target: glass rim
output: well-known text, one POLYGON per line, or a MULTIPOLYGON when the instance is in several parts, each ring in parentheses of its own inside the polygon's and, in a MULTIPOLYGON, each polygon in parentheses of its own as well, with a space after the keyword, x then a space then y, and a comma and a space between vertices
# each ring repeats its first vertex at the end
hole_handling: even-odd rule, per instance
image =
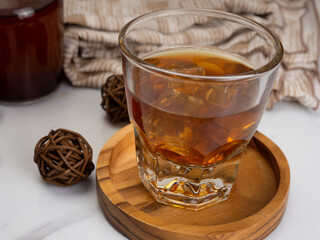
POLYGON ((118 41, 121 52, 132 62, 140 68, 152 72, 162 75, 164 75, 175 78, 179 77, 184 78, 180 80, 194 80, 199 82, 199 80, 212 81, 232 81, 253 79, 266 74, 277 67, 280 63, 284 54, 284 50, 281 41, 274 32, 257 22, 248 18, 224 11, 210 9, 196 8, 175 8, 171 9, 167 9, 150 12, 137 17, 128 22, 121 30, 118 37, 118 41), (275 48, 275 56, 264 65, 256 69, 240 74, 233 74, 222 76, 210 76, 194 75, 174 72, 163 68, 157 67, 140 58, 130 51, 125 42, 125 38, 128 31, 129 31, 141 23, 161 17, 165 17, 187 14, 189 13, 202 13, 207 15, 205 16, 219 17, 228 20, 232 20, 236 22, 250 27, 261 34, 269 36, 273 41, 275 48))

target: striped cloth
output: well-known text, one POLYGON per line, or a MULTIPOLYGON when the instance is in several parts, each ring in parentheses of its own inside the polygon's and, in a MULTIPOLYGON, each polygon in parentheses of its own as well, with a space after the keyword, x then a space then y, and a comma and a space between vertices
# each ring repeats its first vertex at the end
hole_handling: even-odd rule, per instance
MULTIPOLYGON (((122 74, 121 58, 117 40, 119 32, 123 25, 133 18, 150 11, 173 8, 195 7, 222 10, 238 14, 252 19, 268 27, 278 34, 284 46, 285 52, 268 104, 268 108, 272 108, 275 103, 284 100, 290 100, 297 101, 309 108, 317 109, 319 105, 320 95, 319 63, 320 1, 316 0, 278 0, 274 1, 268 0, 204 0, 200 1, 194 0, 76 0, 64 0, 64 20, 66 25, 65 34, 64 59, 64 70, 73 86, 100 87, 111 74, 122 74)), ((171 30, 186 26, 173 26, 168 31, 175 31, 171 30)))

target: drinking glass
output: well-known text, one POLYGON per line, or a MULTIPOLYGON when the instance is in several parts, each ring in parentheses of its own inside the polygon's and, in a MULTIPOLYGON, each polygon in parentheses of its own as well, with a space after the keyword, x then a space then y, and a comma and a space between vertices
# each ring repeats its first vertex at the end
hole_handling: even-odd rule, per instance
POLYGON ((225 12, 206 9, 170 9, 145 14, 133 20, 124 26, 119 35, 119 43, 122 54, 123 68, 128 109, 130 120, 134 128, 136 153, 140 178, 144 185, 158 202, 190 209, 197 210, 227 199, 230 194, 247 145, 257 129, 265 108, 283 53, 283 47, 277 36, 267 28, 249 19, 225 12))

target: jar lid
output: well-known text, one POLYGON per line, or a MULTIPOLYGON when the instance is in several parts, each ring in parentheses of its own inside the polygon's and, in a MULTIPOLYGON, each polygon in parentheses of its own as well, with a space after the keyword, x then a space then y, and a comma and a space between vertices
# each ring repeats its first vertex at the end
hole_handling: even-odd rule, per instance
POLYGON ((40 10, 53 2, 55 0, 9 0, 11 1, 5 0, 0 0, 0 17, 3 17, 18 16, 19 19, 27 18, 34 15, 34 12, 40 10))

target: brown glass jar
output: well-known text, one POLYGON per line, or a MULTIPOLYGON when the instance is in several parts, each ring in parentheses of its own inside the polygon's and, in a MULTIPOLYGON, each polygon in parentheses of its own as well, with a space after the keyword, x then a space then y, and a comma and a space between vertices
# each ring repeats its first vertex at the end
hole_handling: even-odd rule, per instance
POLYGON ((28 0, 10 1, 0 0, 0 102, 13 103, 29 102, 47 95, 57 88, 61 80, 62 60, 62 48, 63 26, 62 3, 60 0, 28 0))

